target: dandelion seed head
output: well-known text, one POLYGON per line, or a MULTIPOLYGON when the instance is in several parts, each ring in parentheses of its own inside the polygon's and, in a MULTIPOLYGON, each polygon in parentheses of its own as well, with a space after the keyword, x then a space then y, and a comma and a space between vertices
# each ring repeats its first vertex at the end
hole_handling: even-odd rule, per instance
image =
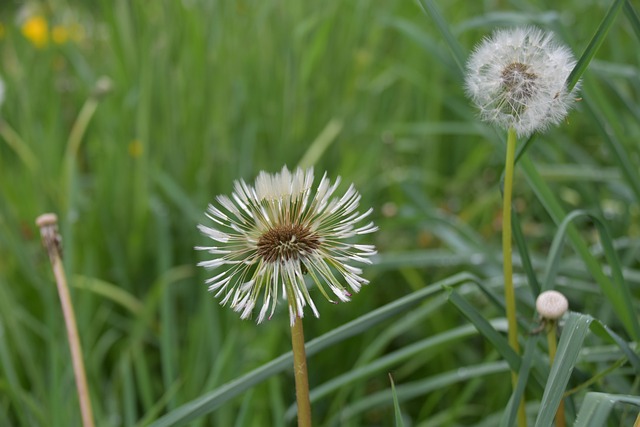
POLYGON ((552 124, 557 124, 563 120, 574 103, 573 92, 577 91, 578 85, 570 92, 565 84, 576 63, 572 53, 568 48, 556 42, 552 35, 534 27, 525 27, 506 30, 499 30, 481 42, 469 57, 465 82, 466 93, 477 106, 481 119, 506 129, 513 127, 520 137, 528 136, 534 132, 544 130, 552 124))
POLYGON ((257 242, 258 254, 261 258, 268 262, 285 261, 292 259, 297 260, 306 256, 319 248, 320 244, 320 237, 306 226, 299 224, 284 224, 274 226, 261 235, 257 242))
POLYGON ((279 296, 287 301, 292 326, 297 317, 303 317, 304 306, 309 306, 317 318, 319 313, 310 295, 305 278, 314 284, 327 299, 333 293, 341 302, 350 301, 351 291, 356 292, 368 281, 361 277, 362 270, 351 263, 371 264, 370 258, 376 254, 375 246, 356 244, 351 241, 356 235, 374 232, 378 229, 372 222, 360 224, 373 210, 360 213, 357 209, 361 197, 352 185, 341 198, 334 196, 339 179, 332 185, 326 174, 322 178, 315 192, 312 191, 314 178, 313 169, 289 171, 285 166, 279 173, 271 174, 261 171, 252 187, 242 180, 234 182, 234 192, 229 196, 216 196, 217 206, 209 205, 207 216, 213 224, 197 226, 202 234, 212 240, 214 246, 197 246, 197 250, 207 251, 214 258, 197 264, 209 269, 226 269, 206 281, 222 305, 227 304, 243 318, 251 317, 255 307, 259 306, 258 323, 273 316, 279 296))

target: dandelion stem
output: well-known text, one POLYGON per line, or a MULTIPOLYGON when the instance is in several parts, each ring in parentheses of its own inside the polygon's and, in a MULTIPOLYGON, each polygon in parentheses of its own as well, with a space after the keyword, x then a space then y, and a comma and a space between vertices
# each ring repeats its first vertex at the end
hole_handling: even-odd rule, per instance
POLYGON ((90 396, 84 367, 83 358, 73 307, 67 282, 61 259, 60 242, 60 237, 57 230, 57 216, 53 214, 43 214, 36 219, 36 223, 40 229, 43 244, 47 250, 56 282, 66 326, 69 344, 82 418, 83 427, 94 427, 90 396))
POLYGON ((68 139, 64 157, 64 182, 67 187, 66 195, 71 194, 71 181, 74 170, 74 163, 77 158, 79 149, 90 122, 101 100, 111 89, 111 81, 106 77, 101 77, 95 84, 92 94, 88 97, 77 116, 72 126, 68 139))
MULTIPOLYGON (((555 320, 548 320, 547 329, 547 337, 549 356, 550 364, 553 365, 556 353, 557 348, 556 327, 557 325, 555 320)), ((560 401, 556 414, 555 423, 556 427, 566 427, 564 412, 564 396, 560 401)))
MULTIPOLYGON (((515 295, 512 274, 512 241, 511 212, 514 166, 515 149, 517 140, 516 130, 512 127, 508 129, 507 147, 505 165, 503 199, 502 232, 503 258, 504 285, 505 293, 506 312, 508 324, 508 340, 510 345, 515 352, 519 353, 515 295)), ((518 425, 522 427, 526 426, 526 416, 524 402, 524 398, 520 404, 518 416, 518 425)), ((518 381, 518 376, 517 371, 512 371, 511 375, 513 388, 516 388, 518 381)))
POLYGON ((294 371, 296 390, 296 394, 298 417, 298 427, 312 427, 311 416, 311 408, 309 396, 309 391, 307 367, 302 318, 296 317, 295 324, 291 327, 292 339, 292 345, 294 361, 294 371))

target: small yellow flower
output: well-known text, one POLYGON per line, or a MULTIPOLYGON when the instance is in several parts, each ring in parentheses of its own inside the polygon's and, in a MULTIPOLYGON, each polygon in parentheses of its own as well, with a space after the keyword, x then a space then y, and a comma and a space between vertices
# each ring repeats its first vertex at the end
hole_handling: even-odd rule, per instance
POLYGON ((34 15, 26 20, 22 26, 21 30, 23 35, 37 48, 42 48, 48 44, 49 34, 48 24, 45 18, 40 15, 34 15))
POLYGON ((142 155, 143 151, 143 145, 141 141, 137 139, 136 139, 132 141, 131 141, 128 146, 128 152, 131 158, 138 158, 142 155))
POLYGON ((65 43, 69 40, 70 36, 68 29, 64 26, 60 25, 57 25, 52 28, 51 36, 54 43, 60 45, 65 43))
POLYGON ((73 23, 65 25, 57 25, 52 28, 51 35, 52 39, 55 44, 60 45, 64 44, 68 42, 73 42, 77 43, 81 42, 84 38, 85 32, 83 26, 77 23, 73 23))
POLYGON ((85 37, 85 30, 84 26, 78 23, 72 23, 66 27, 67 31, 69 35, 69 39, 76 43, 83 41, 85 37))

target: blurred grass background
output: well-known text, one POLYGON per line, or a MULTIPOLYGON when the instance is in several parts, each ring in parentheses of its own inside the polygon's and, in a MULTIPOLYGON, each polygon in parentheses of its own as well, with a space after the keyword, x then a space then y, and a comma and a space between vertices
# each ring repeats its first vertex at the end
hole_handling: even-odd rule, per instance
MULTIPOLYGON (((356 184, 366 206, 372 206, 380 232, 367 238, 379 248, 379 262, 364 272, 371 283, 348 304, 334 306, 317 298, 322 318, 305 320, 309 340, 383 305, 462 271, 470 272, 498 291, 501 287, 499 182, 503 163, 503 134, 479 123, 462 90, 461 75, 436 26, 414 1, 370 0, 307 2, 290 1, 50 1, 0 4, 0 74, 7 88, 0 116, 0 425, 78 425, 79 416, 61 311, 48 264, 33 220, 44 211, 58 213, 96 417, 100 426, 142 425, 286 352, 290 347, 286 313, 281 310, 273 320, 259 326, 220 306, 203 285, 208 273, 194 267, 200 257, 192 248, 205 242, 195 229, 207 205, 217 194, 230 193, 234 179, 253 180, 260 170, 274 172, 309 155, 317 170, 356 184), (78 115, 95 107, 85 130, 78 115), (96 95, 107 77, 111 90, 96 95)), ((637 308, 640 279, 640 211, 637 173, 640 162, 640 80, 637 27, 621 13, 584 77, 582 99, 564 124, 539 137, 527 153, 566 211, 588 208, 606 218, 637 308)), ((397 387, 461 368, 485 366, 489 371, 422 392, 399 402, 406 418, 421 426, 475 424, 501 413, 510 394, 507 367, 493 364, 499 356, 472 328, 461 337, 419 350, 339 386, 312 405, 318 425, 392 425, 394 419, 388 372, 392 372, 397 387), (378 392, 389 393, 386 403, 343 415, 378 392)), ((554 32, 580 56, 612 2, 608 1, 466 1, 439 2, 445 18, 466 52, 496 27, 533 23, 554 32)), ((311 390, 353 369, 468 324, 439 292, 417 308, 321 352, 309 359, 311 390)), ((285 413, 294 401, 293 378, 287 370, 229 402, 193 425, 246 426, 284 425, 285 413)), ((567 244, 556 285, 568 295, 572 309, 596 316, 624 336, 624 331, 579 258, 567 244)), ((557 228, 533 187, 516 169, 515 204, 535 268, 541 271, 557 228)), ((473 285, 467 285, 464 294, 489 319, 502 315, 473 285)), ((595 373, 620 355, 602 352, 595 341, 593 358, 584 357, 582 369, 595 373)), ((628 376, 623 370, 597 385, 629 394, 628 376)), ((578 228, 598 259, 603 259, 594 226, 584 222, 578 228)), ((532 321, 531 295, 521 292, 522 319, 532 321)), ((517 270, 516 282, 526 286, 522 270, 517 270)))

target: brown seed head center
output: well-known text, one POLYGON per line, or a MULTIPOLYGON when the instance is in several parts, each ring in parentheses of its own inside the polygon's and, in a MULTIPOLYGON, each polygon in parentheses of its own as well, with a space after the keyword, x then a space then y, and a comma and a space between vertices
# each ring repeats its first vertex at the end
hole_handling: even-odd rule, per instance
POLYGON ((308 227, 297 224, 289 224, 285 225, 280 225, 270 229, 259 237, 257 245, 258 253, 266 262, 286 261, 292 259, 297 259, 308 254, 317 249, 320 245, 320 239, 318 235, 310 230, 308 227))
POLYGON ((506 66, 502 71, 501 76, 504 89, 507 91, 514 100, 525 100, 531 97, 534 91, 538 76, 530 70, 528 65, 519 62, 515 62, 506 66))

